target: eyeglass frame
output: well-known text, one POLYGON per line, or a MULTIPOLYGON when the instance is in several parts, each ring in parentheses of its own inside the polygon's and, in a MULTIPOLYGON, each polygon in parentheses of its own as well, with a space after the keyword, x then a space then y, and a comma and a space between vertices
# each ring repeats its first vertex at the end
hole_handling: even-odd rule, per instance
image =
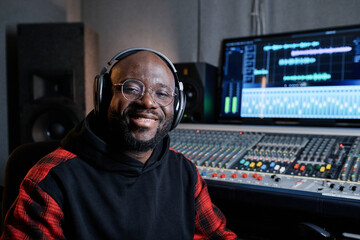
POLYGON ((132 102, 137 100, 142 99, 146 92, 148 92, 151 97, 152 97, 153 101, 157 103, 159 106, 164 107, 169 106, 172 102, 173 104, 176 94, 175 90, 170 87, 167 87, 173 92, 169 95, 172 97, 171 101, 167 104, 165 105, 158 103, 155 99, 153 95, 155 91, 150 87, 146 87, 144 83, 141 81, 137 79, 133 78, 130 78, 120 83, 113 83, 112 86, 116 88, 116 87, 120 86, 122 95, 125 99, 132 102), (124 84, 128 81, 133 81, 138 82, 143 85, 143 89, 144 89, 139 97, 132 100, 127 98, 124 93, 123 88, 124 90, 124 84), (151 92, 149 91, 150 89, 151 91, 151 92))

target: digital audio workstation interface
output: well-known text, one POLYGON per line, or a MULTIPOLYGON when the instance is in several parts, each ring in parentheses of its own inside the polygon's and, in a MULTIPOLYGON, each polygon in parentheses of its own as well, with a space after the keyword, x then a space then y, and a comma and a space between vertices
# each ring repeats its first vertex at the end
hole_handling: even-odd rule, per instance
POLYGON ((360 28, 352 28, 350 29, 328 30, 313 32, 248 39, 228 40, 224 42, 222 74, 221 116, 249 118, 299 118, 340 119, 360 119, 360 28))
POLYGON ((316 211, 321 215, 349 217, 359 220, 360 206, 360 128, 354 124, 360 124, 360 25, 340 28, 223 40, 220 58, 220 109, 218 113, 219 120, 218 124, 182 124, 171 133, 171 147, 182 153, 195 163, 200 173, 207 182, 229 187, 281 193, 285 196, 294 195, 299 199, 303 197, 313 199, 316 211), (244 120, 261 122, 269 119, 283 121, 292 121, 297 126, 235 124, 244 120), (341 120, 342 126, 301 126, 301 119, 319 121, 335 120, 341 120))

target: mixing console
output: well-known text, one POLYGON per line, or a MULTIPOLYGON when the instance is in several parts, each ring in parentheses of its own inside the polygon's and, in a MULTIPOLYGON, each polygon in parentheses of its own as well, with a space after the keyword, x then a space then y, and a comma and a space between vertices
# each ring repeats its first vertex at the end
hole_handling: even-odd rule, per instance
POLYGON ((259 186, 266 188, 312 193, 326 197, 351 199, 355 201, 360 201, 360 184, 359 180, 360 160, 360 129, 304 128, 280 128, 245 126, 207 125, 181 124, 178 128, 170 133, 171 137, 171 148, 182 153, 195 163, 202 177, 209 181, 215 181, 232 184, 259 186))

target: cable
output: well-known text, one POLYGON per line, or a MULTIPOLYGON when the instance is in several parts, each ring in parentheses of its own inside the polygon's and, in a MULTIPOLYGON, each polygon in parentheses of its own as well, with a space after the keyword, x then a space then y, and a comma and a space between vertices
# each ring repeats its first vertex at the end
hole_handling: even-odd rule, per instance
POLYGON ((197 30, 197 62, 199 62, 200 58, 200 54, 201 34, 200 27, 201 29, 201 0, 198 0, 198 11, 197 16, 198 14, 197 21, 197 25, 198 23, 197 30))
POLYGON ((251 18, 251 34, 254 35, 261 35, 265 34, 265 19, 264 17, 265 13, 264 4, 263 0, 253 0, 253 3, 251 13, 250 12, 251 18))

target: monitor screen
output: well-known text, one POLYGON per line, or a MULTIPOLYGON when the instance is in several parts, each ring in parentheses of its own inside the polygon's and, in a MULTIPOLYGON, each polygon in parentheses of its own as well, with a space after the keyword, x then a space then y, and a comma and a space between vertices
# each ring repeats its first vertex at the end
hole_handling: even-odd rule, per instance
POLYGON ((351 124, 358 123, 360 118, 360 25, 327 29, 240 38, 224 39, 222 43, 220 69, 221 98, 219 116, 220 121, 251 121, 303 123, 309 122, 316 123, 323 123, 327 120, 332 123, 347 123, 351 124))

